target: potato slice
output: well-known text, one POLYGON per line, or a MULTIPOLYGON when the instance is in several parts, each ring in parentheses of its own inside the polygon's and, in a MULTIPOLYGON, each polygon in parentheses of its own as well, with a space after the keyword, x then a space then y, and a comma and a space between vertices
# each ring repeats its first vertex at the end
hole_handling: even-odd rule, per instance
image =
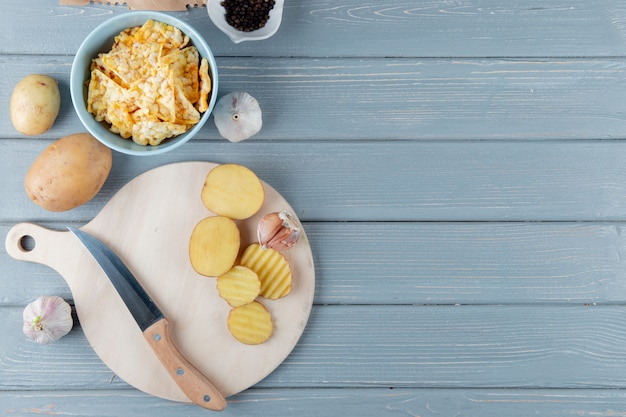
POLYGON ((215 214, 238 220, 242 220, 250 217, 259 211, 264 201, 264 189, 261 181, 253 171, 246 167, 236 164, 222 164, 212 169, 208 174, 201 192, 201 198, 204 205, 215 214))
POLYGON ((217 278, 217 287, 219 295, 233 307, 236 307, 251 303, 259 295, 261 284, 258 275, 250 269, 244 266, 236 265, 227 272, 217 278))
POLYGON ((270 312, 258 301, 241 306, 233 308, 229 314, 227 323, 229 331, 239 341, 245 344, 254 345, 260 344, 266 341, 271 335, 273 331, 273 324, 270 312))
POLYGON ((274 249, 264 248, 258 243, 254 243, 247 246, 241 256, 240 264, 249 268, 255 272, 259 277, 261 281, 261 286, 260 295, 265 298, 275 300, 283 297, 289 294, 291 290, 292 278, 292 274, 289 264, 282 254, 274 249))
POLYGON ((240 230, 232 219, 222 216, 206 217, 197 224, 192 232, 189 243, 189 255, 191 264, 195 271, 204 276, 216 277, 225 273, 231 269, 234 264, 238 254, 240 246, 240 230))

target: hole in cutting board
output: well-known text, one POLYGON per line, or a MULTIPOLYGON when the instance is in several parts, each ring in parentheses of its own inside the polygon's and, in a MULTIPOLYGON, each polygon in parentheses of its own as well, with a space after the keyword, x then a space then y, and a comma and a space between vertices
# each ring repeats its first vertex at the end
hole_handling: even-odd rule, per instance
POLYGON ((24 251, 28 252, 32 251, 35 247, 35 240, 32 236, 26 235, 21 237, 19 242, 20 248, 24 251))

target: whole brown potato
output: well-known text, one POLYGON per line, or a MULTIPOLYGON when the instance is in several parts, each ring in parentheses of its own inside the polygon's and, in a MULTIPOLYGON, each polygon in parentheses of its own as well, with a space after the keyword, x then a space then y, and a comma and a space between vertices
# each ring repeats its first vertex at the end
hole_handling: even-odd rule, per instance
POLYGON ((57 81, 53 78, 49 76, 40 74, 32 74, 27 76, 17 83, 12 93, 10 101, 10 112, 11 120, 16 130, 26 135, 34 135, 43 133, 52 127, 60 109, 60 94, 57 81))
POLYGON ((112 164, 112 151, 88 133, 78 133, 60 139, 48 146, 36 159, 31 166, 25 177, 25 189, 28 196, 31 200, 48 211, 59 212, 69 210, 84 204, 89 201, 99 192, 110 172, 112 164))

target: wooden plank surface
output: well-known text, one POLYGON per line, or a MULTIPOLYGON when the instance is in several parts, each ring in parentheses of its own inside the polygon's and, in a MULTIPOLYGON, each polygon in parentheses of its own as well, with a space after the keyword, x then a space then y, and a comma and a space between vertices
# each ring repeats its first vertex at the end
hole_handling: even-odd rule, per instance
MULTIPOLYGON (((263 43, 232 44, 208 19, 206 8, 174 13, 197 27, 217 55, 242 56, 305 56, 309 57, 354 56, 498 57, 524 56, 529 57, 613 56, 624 55, 626 50, 625 4, 619 0, 571 0, 532 0, 504 3, 498 0, 469 0, 450 2, 428 1, 417 3, 411 0, 391 1, 366 0, 357 3, 345 0, 334 1, 309 0, 285 2, 282 26, 276 35, 263 43)), ((73 54, 90 30, 110 17, 126 11, 126 6, 63 7, 50 0, 33 0, 27 8, 21 0, 4 0, 3 7, 6 27, 1 30, 0 54, 73 54), (29 27, 38 28, 45 36, 32 35, 18 41, 27 20, 29 27), (72 36, 64 36, 63 31, 68 27, 72 27, 72 36)))
MULTIPOLYGON (((252 389, 234 397, 220 416, 293 416, 294 410, 306 410, 306 416, 328 416, 330 410, 365 416, 415 416, 432 417, 452 415, 462 417, 491 415, 496 416, 525 417, 530 414, 545 416, 554 415, 576 417, 588 415, 600 417, 613 417, 620 415, 626 396, 620 390, 584 390, 488 389, 476 390, 383 388, 365 389, 336 389, 328 388, 321 390, 299 389, 282 390, 278 389, 252 389)), ((121 390, 86 391, 79 396, 67 391, 48 391, 32 392, 24 391, 0 392, 0 400, 7 415, 76 414, 85 417, 118 417, 122 415, 149 416, 176 412, 189 417, 203 417, 207 415, 206 411, 190 405, 177 405, 133 391, 121 390)))
POLYGON ((23 179, 31 163, 51 141, 21 138, 2 140, 2 144, 14 151, 0 154, 0 186, 7 193, 3 209, 3 222, 17 222, 23 219, 63 219, 86 222, 97 215, 105 203, 126 183, 141 173, 166 163, 201 160, 219 163, 235 162, 247 165, 282 194, 304 221, 624 221, 626 217, 626 167, 622 162, 626 147, 623 141, 579 141, 575 142, 545 141, 512 143, 496 142, 411 142, 379 141, 358 143, 339 141, 277 143, 253 140, 233 145, 225 141, 211 142, 195 140, 163 157, 135 158, 115 154, 112 171, 100 194, 89 204, 65 213, 48 213, 28 200, 23 188, 23 179))
MULTIPOLYGON (((626 384, 626 331, 623 324, 626 319, 626 311, 622 305, 597 306, 580 304, 568 306, 485 305, 467 306, 400 305, 370 306, 315 306, 300 344, 275 371, 255 386, 259 388, 439 388, 467 388, 622 389, 626 384)), ((17 325, 22 308, 3 308, 1 327, 4 337, 0 350, 1 391, 29 388, 33 390, 97 390, 128 387, 95 356, 78 327, 56 344, 41 346, 26 339, 17 325)))
MULTIPOLYGON (((220 93, 244 89, 258 98, 264 112, 264 130, 254 139, 234 145, 220 138, 211 120, 193 141, 169 154, 152 158, 135 158, 114 154, 114 168, 101 193, 88 204, 66 213, 49 213, 28 201, 23 189, 23 177, 34 158, 55 139, 82 130, 69 98, 69 72, 74 53, 90 29, 127 9, 123 6, 62 7, 57 0, 6 0, 0 18, 0 102, 8 103, 13 85, 27 73, 48 73, 60 81, 63 107, 52 130, 28 139, 14 131, 6 109, 0 113, 0 234, 4 236, 16 222, 31 221, 54 228, 87 224, 122 186, 138 174, 167 163, 196 160, 242 163, 252 168, 290 202, 304 223, 312 246, 316 268, 315 306, 302 340, 284 363, 261 383, 234 397, 223 415, 253 416, 288 415, 433 416, 622 415, 626 413, 626 270, 623 266, 626 211, 626 106, 626 3, 620 0, 524 1, 473 0, 449 2, 288 0, 280 32, 267 41, 234 45, 208 21, 205 7, 175 14, 198 28, 216 53, 220 74, 220 93)), ((207 414, 198 407, 169 402, 138 392, 114 375, 92 351, 78 322, 71 333, 53 345, 37 346, 21 333, 21 312, 27 303, 41 294, 56 294, 73 301, 64 279, 45 266, 14 261, 1 247, 0 260, 0 413, 8 415, 158 416, 207 414)))

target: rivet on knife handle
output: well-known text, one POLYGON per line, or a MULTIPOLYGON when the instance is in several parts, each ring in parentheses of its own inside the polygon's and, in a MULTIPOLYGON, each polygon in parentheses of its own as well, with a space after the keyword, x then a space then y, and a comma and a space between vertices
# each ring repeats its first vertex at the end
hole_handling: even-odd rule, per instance
POLYGON ((177 349, 172 340, 169 329, 169 322, 164 318, 149 326, 144 332, 144 336, 163 364, 176 383, 192 402, 202 407, 217 411, 225 409, 226 405, 226 400, 216 387, 201 373, 190 364, 177 349))

